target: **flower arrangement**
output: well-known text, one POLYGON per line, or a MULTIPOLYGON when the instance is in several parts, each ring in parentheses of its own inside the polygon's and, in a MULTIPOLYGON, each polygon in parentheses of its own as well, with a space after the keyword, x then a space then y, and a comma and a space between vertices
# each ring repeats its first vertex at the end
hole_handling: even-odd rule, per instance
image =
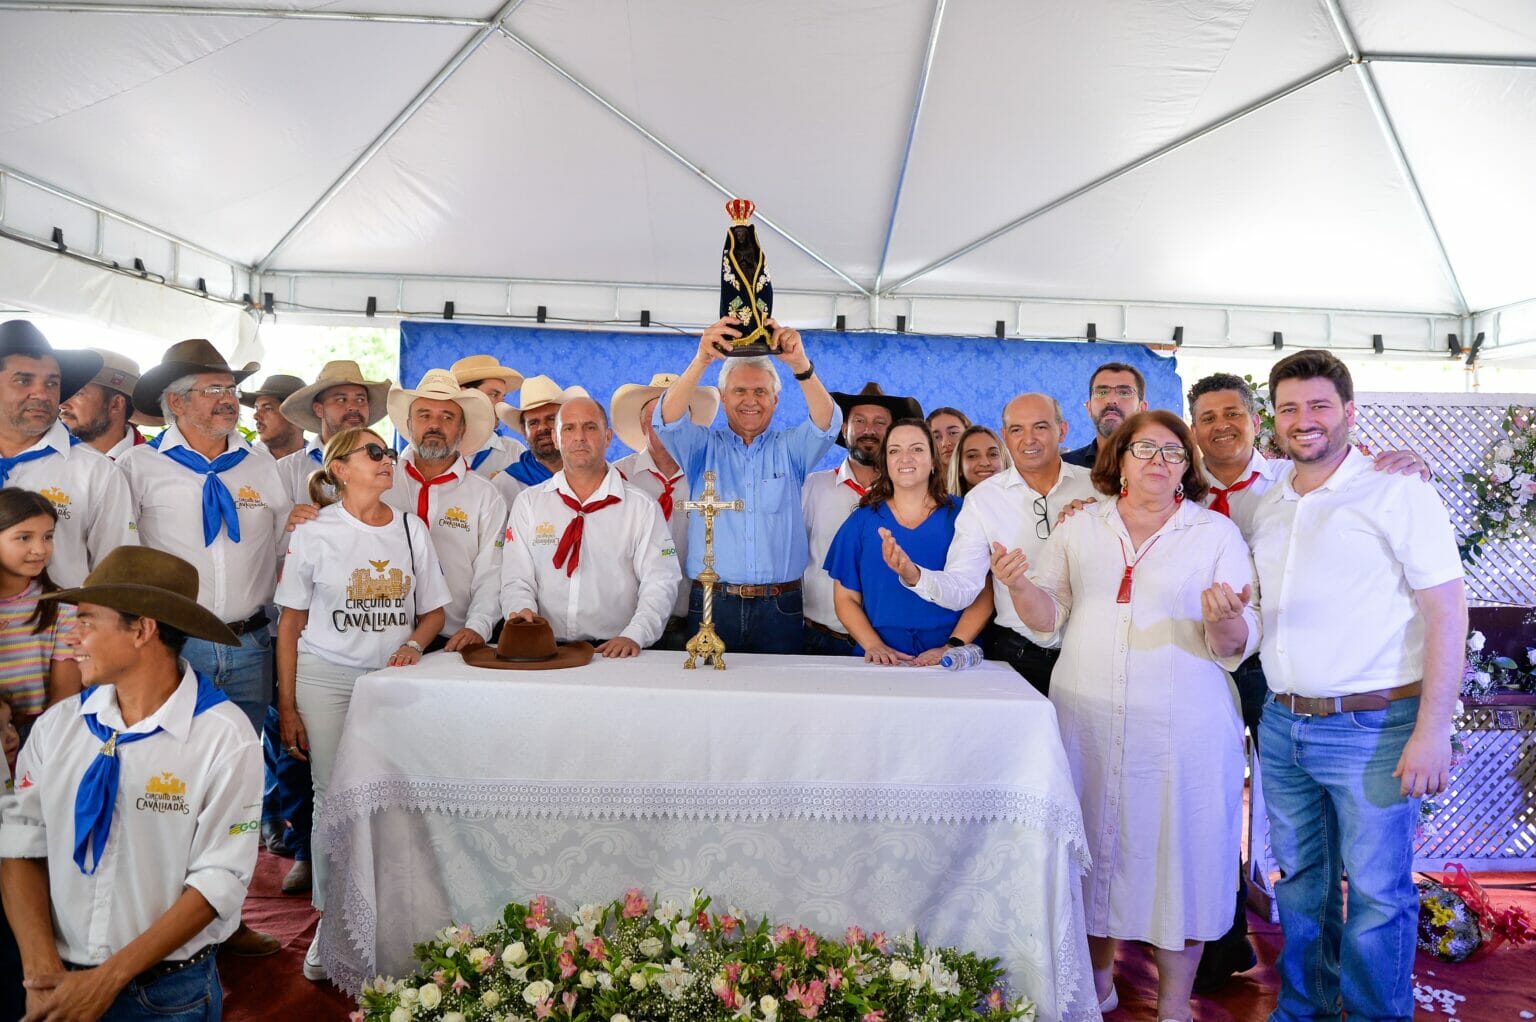
POLYGON ((1530 524, 1531 502, 1536 499, 1536 430, 1533 426, 1533 409, 1509 406, 1502 422, 1503 437, 1489 450, 1483 471, 1464 473, 1463 479, 1473 498, 1473 524, 1459 543, 1462 560, 1470 565, 1482 554, 1485 542, 1536 535, 1530 524))
POLYGON ((500 923, 478 934, 466 926, 450 926, 414 948, 421 970, 405 980, 378 977, 363 989, 351 1022, 629 1022, 633 1019, 697 1022, 800 1022, 813 1019, 840 1022, 1009 1022, 1036 1018, 1032 1002, 1004 995, 999 961, 945 947, 935 948, 850 927, 840 941, 763 919, 754 927, 736 910, 711 914, 710 899, 695 889, 687 907, 668 900, 656 905, 636 888, 611 903, 581 905, 570 918, 557 918, 547 897, 507 906, 500 923))
POLYGON ((1419 946, 1434 957, 1450 962, 1460 962, 1476 955, 1492 953, 1504 945, 1518 947, 1536 940, 1536 928, 1525 911, 1517 906, 1498 908, 1460 862, 1446 863, 1446 874, 1442 880, 1426 876, 1418 883, 1420 895, 1419 946))
POLYGON ((1499 692, 1536 692, 1536 647, 1524 650, 1523 662, 1486 647, 1486 638, 1482 632, 1474 630, 1469 633, 1461 694, 1470 702, 1480 702, 1499 692))

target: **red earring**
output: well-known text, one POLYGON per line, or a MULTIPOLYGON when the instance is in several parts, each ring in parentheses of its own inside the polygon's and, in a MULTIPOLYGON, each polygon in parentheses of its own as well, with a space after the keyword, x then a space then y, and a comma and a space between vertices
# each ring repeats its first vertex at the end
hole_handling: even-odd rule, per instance
POLYGON ((1121 486, 1119 496, 1121 499, 1125 499, 1128 495, 1128 491, 1125 478, 1122 476, 1120 480, 1121 486))
POLYGON ((1184 495, 1184 489, 1181 482, 1176 489, 1175 498, 1176 505, 1182 503, 1185 498, 1184 495))

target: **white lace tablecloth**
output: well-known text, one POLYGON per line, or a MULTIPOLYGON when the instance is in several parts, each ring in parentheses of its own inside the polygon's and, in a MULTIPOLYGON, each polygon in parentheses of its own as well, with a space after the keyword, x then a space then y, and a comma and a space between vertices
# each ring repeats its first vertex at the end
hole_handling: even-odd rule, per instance
POLYGON ((838 935, 851 924, 1002 957, 1013 988, 1038 1002, 1041 1020, 1098 1018, 1088 963, 1079 878, 1088 863, 1081 819, 1051 705, 1008 667, 990 662, 964 672, 878 667, 843 658, 731 655, 727 672, 681 670, 681 653, 644 652, 640 657, 551 672, 495 672, 466 667, 456 654, 436 653, 415 667, 377 671, 358 680, 316 841, 333 857, 321 954, 335 982, 354 992, 373 975, 412 972, 411 945, 453 921, 490 926, 506 903, 548 893, 561 909, 616 897, 632 885, 673 898, 703 887, 719 904, 838 935))

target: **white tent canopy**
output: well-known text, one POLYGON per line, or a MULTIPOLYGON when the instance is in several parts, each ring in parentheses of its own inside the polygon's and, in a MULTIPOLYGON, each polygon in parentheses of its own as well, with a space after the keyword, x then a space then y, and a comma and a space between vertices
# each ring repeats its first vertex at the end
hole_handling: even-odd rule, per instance
POLYGON ((727 0, 342 0, 328 4, 211 0, 181 4, 0 2, 0 301, 138 326, 236 323, 240 296, 271 294, 278 315, 360 314, 371 296, 380 313, 495 318, 638 320, 695 325, 714 319, 714 268, 730 194, 754 199, 783 317, 797 322, 925 331, 1075 336, 1167 341, 1177 325, 1190 345, 1322 344, 1444 354, 1447 334, 1488 333, 1485 356, 1535 354, 1536 285, 1527 239, 1536 234, 1536 7, 1527 0, 1083 0, 1047 4, 994 0, 789 0, 769 5, 727 0), (233 303, 220 304, 74 263, 47 252, 57 227, 70 252, 117 263, 233 303))

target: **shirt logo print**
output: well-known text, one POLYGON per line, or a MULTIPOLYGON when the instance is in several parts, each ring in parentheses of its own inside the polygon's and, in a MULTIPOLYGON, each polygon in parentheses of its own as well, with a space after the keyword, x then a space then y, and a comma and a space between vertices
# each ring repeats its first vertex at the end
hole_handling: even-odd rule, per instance
POLYGON ((257 509, 267 507, 259 491, 249 485, 245 485, 240 487, 236 494, 236 500, 237 508, 244 509, 257 509))
POLYGON ((469 528, 469 516, 461 507, 449 507, 438 520, 437 524, 444 527, 460 529, 467 532, 469 528))
POLYGON ((533 541, 534 545, 555 545, 557 541, 556 529, 552 522, 542 522, 537 524, 533 541))
POLYGON ((40 495, 53 504, 56 512, 61 519, 67 519, 71 517, 70 511, 71 497, 60 488, 54 486, 40 491, 40 495))
POLYGON ((358 567, 351 574, 351 580, 346 589, 345 607, 332 611, 332 627, 340 634, 356 629, 366 632, 382 632, 394 627, 410 626, 413 617, 404 604, 413 587, 413 579, 400 568, 390 568, 390 560, 368 560, 371 569, 358 567))
POLYGON ((190 812, 186 798, 186 785, 184 781, 176 777, 173 771, 164 771, 148 780, 145 789, 145 794, 136 801, 136 809, 157 813, 174 813, 186 815, 190 812))

